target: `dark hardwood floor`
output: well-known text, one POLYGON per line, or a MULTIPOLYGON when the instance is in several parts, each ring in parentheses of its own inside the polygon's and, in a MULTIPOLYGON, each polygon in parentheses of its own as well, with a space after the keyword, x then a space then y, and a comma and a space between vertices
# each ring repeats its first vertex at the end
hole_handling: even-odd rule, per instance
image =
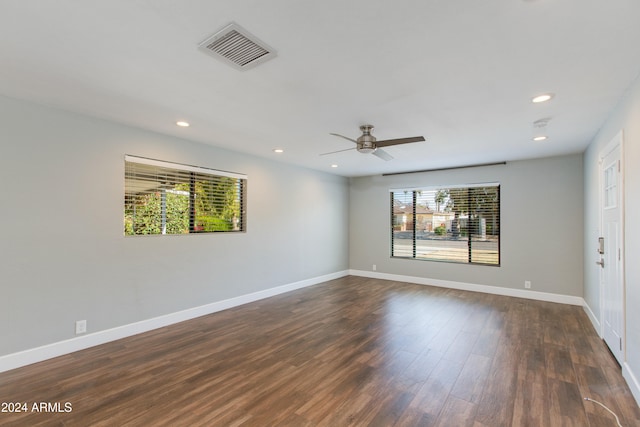
POLYGON ((640 426, 640 411, 622 377, 619 368, 580 307, 356 277, 346 277, 0 374, 0 402, 26 402, 29 406, 26 413, 0 413, 0 425, 5 426, 349 426, 581 426, 616 426, 613 416, 595 403, 584 401, 583 397, 595 398, 617 413, 624 427, 640 426), (59 403, 60 412, 31 412, 34 402, 59 403))

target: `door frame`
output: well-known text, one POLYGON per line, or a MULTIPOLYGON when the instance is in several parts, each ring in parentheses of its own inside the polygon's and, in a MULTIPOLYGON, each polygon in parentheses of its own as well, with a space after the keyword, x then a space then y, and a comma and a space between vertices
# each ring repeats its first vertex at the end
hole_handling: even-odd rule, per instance
MULTIPOLYGON (((620 130, 600 151, 598 157, 598 180, 599 186, 598 190, 599 194, 598 214, 599 218, 599 236, 602 236, 604 231, 603 216, 604 197, 603 190, 603 165, 605 157, 619 146, 620 154, 619 189, 619 194, 620 207, 619 211, 620 233, 620 278, 622 289, 622 324, 623 330, 621 331, 622 345, 622 365, 626 360, 626 302, 625 247, 625 208, 624 163, 624 139, 623 130, 620 130)), ((605 317, 604 318, 605 307, 604 300, 603 269, 598 267, 600 306, 600 331, 598 331, 601 338, 604 339, 605 317)))

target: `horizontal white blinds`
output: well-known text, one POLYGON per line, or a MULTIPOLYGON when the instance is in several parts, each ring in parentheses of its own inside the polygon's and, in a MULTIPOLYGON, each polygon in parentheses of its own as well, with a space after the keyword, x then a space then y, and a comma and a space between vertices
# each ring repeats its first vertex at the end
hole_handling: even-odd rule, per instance
POLYGON ((430 186, 410 187, 406 187, 388 190, 391 192, 403 192, 407 191, 428 192, 436 192, 442 189, 454 189, 475 188, 496 187, 500 185, 498 182, 483 182, 485 183, 463 184, 459 184, 440 186, 430 186))
POLYGON ((244 231, 246 227, 246 175, 131 156, 125 156, 125 167, 124 231, 126 235, 173 234, 244 231))
POLYGON ((174 169, 204 174, 207 174, 242 179, 248 179, 247 175, 243 174, 196 166, 164 161, 129 155, 125 155, 125 162, 130 162, 169 169, 174 169))

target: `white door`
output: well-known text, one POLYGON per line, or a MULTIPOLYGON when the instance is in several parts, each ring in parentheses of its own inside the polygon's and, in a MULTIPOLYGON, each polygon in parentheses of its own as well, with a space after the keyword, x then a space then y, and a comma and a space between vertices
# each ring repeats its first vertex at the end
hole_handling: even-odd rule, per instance
POLYGON ((623 199, 621 166, 622 135, 620 134, 603 150, 600 163, 601 179, 601 242, 598 242, 599 256, 601 293, 602 297, 601 303, 603 326, 603 338, 620 364, 624 363, 624 301, 623 264, 622 225, 623 199))

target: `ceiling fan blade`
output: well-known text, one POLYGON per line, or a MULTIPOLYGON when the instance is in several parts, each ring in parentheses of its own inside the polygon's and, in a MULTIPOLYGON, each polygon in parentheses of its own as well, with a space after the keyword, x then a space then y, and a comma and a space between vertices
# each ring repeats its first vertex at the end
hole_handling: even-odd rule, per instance
POLYGON ((425 139, 422 135, 417 137, 413 137, 394 139, 378 141, 375 143, 377 147, 384 147, 402 144, 409 143, 425 141, 425 139))
POLYGON ((350 141, 356 143, 357 143, 357 141, 348 137, 335 133, 330 133, 330 135, 336 136, 350 141))
POLYGON ((352 148, 341 150, 325 153, 320 154, 320 156, 328 155, 341 152, 354 150, 357 148, 355 147, 352 148))
POLYGON ((393 158, 392 156, 385 151, 379 148, 378 147, 372 154, 378 157, 383 160, 388 161, 392 160, 393 158))

